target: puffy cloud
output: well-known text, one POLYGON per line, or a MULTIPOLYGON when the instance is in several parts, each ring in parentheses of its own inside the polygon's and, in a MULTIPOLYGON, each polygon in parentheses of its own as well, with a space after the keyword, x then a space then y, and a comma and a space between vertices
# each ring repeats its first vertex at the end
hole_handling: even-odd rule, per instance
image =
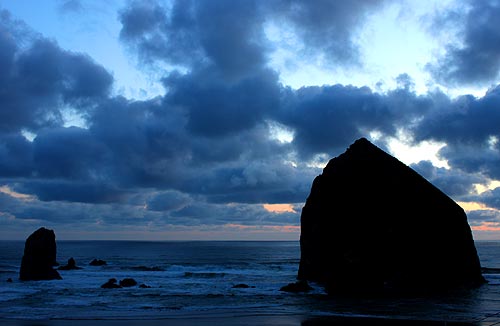
POLYGON ((463 96, 453 100, 449 99, 441 101, 441 105, 436 109, 429 112, 413 129, 414 134, 418 140, 429 139, 445 142, 448 146, 441 148, 440 155, 454 168, 458 168, 468 172, 480 172, 493 179, 500 178, 500 154, 498 140, 500 136, 500 131, 498 127, 500 122, 500 113, 498 109, 500 102, 500 87, 495 87, 487 92, 484 97, 478 98, 471 96, 463 96))
POLYGON ((278 117, 278 121, 292 128, 295 133, 293 143, 305 159, 309 159, 316 154, 323 153, 331 154, 342 150, 357 138, 365 136, 372 131, 377 131, 387 135, 395 135, 400 125, 410 125, 438 105, 443 94, 439 93, 431 93, 424 95, 417 95, 407 88, 399 88, 384 94, 374 93, 370 88, 339 85, 334 86, 310 87, 305 87, 295 91, 289 90, 278 117))
POLYGON ((227 83, 211 70, 203 70, 184 75, 174 74, 163 81, 169 90, 166 100, 169 105, 185 108, 188 118, 187 126, 193 133, 209 137, 217 137, 228 136, 237 132, 249 129, 271 116, 278 107, 280 99, 280 89, 277 74, 269 70, 257 71, 255 75, 241 79, 235 83, 227 83))
POLYGON ((446 48, 446 54, 435 63, 429 65, 430 70, 438 81, 444 85, 455 84, 466 84, 470 85, 478 83, 489 84, 497 78, 500 70, 500 28, 497 23, 500 18, 500 2, 496 0, 477 0, 466 2, 470 7, 466 13, 454 12, 450 14, 446 15, 447 19, 441 20, 440 24, 455 24, 459 26, 461 38, 459 44, 454 43, 448 44, 446 48))
POLYGON ((237 2, 224 0, 214 1, 173 1, 170 11, 155 1, 142 2, 136 1, 122 11, 120 17, 123 27, 120 34, 122 39, 138 50, 140 58, 147 62, 159 60, 174 64, 188 67, 209 64, 216 65, 225 77, 232 78, 245 74, 265 64, 262 40, 263 34, 261 26, 263 20, 258 13, 258 2, 252 1, 237 2))
POLYGON ((480 174, 467 173, 458 169, 452 169, 440 168, 433 166, 431 162, 427 161, 422 161, 411 165, 411 167, 445 193, 449 196, 458 200, 462 198, 469 200, 470 199, 470 195, 475 189, 475 184, 484 184, 489 180, 480 174))
POLYGON ((21 22, 12 19, 9 13, 5 11, 0 11, 0 66, 2 73, 0 77, 0 125, 0 131, 17 131, 24 128, 33 131, 46 127, 57 126, 63 124, 61 112, 65 106, 71 106, 75 109, 83 109, 93 105, 98 101, 108 96, 113 80, 112 76, 102 67, 98 65, 88 56, 63 50, 53 42, 33 33, 21 22))
POLYGON ((266 24, 284 25, 292 28, 304 45, 304 56, 315 56, 315 52, 323 54, 324 61, 330 61, 336 64, 348 64, 359 63, 359 55, 357 46, 353 39, 355 34, 368 14, 378 9, 383 1, 370 1, 362 0, 345 2, 323 1, 306 2, 293 0, 236 2, 228 0, 200 1, 173 1, 169 7, 160 5, 157 1, 133 2, 121 12, 120 17, 122 25, 121 38, 137 51, 140 58, 146 62, 152 62, 159 60, 189 68, 195 66, 214 66, 226 78, 233 80, 263 68, 267 63, 267 58, 272 48, 265 32, 266 24))
POLYGON ((343 1, 331 1, 325 0, 315 1, 284 0, 280 1, 268 1, 273 17, 278 17, 278 22, 290 25, 304 45, 304 55, 315 57, 320 56, 324 61, 336 64, 347 65, 360 64, 360 53, 354 37, 370 14, 382 7, 384 0, 369 1, 371 0, 343 1))

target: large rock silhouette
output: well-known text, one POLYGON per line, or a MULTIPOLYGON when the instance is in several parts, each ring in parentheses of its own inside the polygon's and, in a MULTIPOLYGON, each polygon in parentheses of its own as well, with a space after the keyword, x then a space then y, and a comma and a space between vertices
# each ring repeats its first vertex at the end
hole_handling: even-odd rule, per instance
POLYGON ((24 254, 22 260, 20 271, 20 280, 26 281, 31 280, 44 280, 61 279, 60 273, 53 269, 53 266, 57 265, 56 258, 56 248, 55 235, 54 231, 42 227, 31 234, 27 239, 25 243, 24 254))
POLYGON ((345 153, 331 160, 320 175, 315 178, 310 194, 302 211, 301 222, 301 257, 298 278, 302 280, 314 281, 324 284, 330 293, 370 293, 374 292, 393 293, 426 293, 476 287, 484 282, 470 227, 463 209, 446 195, 410 168, 363 138, 350 146, 345 153))

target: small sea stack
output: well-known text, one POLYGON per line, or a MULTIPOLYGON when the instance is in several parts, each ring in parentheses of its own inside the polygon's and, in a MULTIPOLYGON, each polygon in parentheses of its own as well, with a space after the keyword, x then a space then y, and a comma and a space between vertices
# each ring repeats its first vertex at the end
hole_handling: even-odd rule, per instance
POLYGON ((31 234, 27 239, 25 243, 24 252, 22 259, 20 271, 20 280, 24 281, 35 280, 45 280, 62 279, 58 272, 52 267, 57 265, 56 256, 56 244, 54 231, 42 227, 31 234))
POLYGON ((102 266, 107 265, 107 262, 103 260, 99 259, 94 259, 88 264, 91 266, 102 266))
POLYGON ((387 293, 401 294, 414 293, 427 294, 459 289, 468 289, 481 285, 484 280, 469 224, 464 210, 450 198, 409 167, 363 138, 350 146, 345 153, 329 161, 322 174, 316 177, 301 216, 301 256, 298 279, 317 282, 324 285, 330 294, 387 293))
POLYGON ((76 267, 76 262, 74 258, 72 257, 68 259, 67 265, 59 267, 58 270, 76 270, 83 269, 77 266, 76 267))

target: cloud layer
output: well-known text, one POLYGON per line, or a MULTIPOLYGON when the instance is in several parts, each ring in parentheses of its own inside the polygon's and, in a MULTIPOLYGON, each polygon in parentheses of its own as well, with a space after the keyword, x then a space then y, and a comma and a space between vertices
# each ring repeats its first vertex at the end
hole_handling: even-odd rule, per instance
MULTIPOLYGON (((337 84, 293 89, 281 83, 279 72, 269 65, 273 44, 268 36, 270 26, 281 25, 293 32, 299 42, 298 51, 306 58, 325 57, 332 64, 346 66, 363 65, 355 37, 364 19, 384 6, 383 1, 353 1, 349 2, 255 1, 174 1, 168 5, 153 1, 131 3, 119 11, 120 39, 148 68, 168 66, 161 81, 166 91, 163 96, 141 101, 112 95, 113 75, 85 54, 65 50, 15 19, 6 10, 0 13, 0 83, 0 219, 15 228, 23 228, 28 223, 48 223, 100 230, 111 230, 119 225, 153 229, 175 226, 225 225, 286 227, 299 224, 300 205, 307 197, 313 177, 322 172, 317 163, 340 153, 357 138, 377 133, 379 146, 387 149, 387 141, 404 133, 414 142, 433 141, 447 143, 438 154, 449 163, 450 169, 437 168, 424 160, 413 167, 457 200, 473 200, 498 209, 497 190, 473 197, 475 186, 500 177, 500 87, 493 87, 481 98, 465 95, 454 99, 437 90, 422 94, 415 93, 406 74, 399 76, 400 87, 384 93, 375 92, 369 88, 337 84), (299 205, 295 212, 273 212, 262 207, 263 203, 293 203, 299 205), (69 114, 78 116, 83 125, 69 126, 64 118, 69 114)), ((495 33, 486 34, 484 30, 493 29, 498 7, 495 3, 478 2, 462 17, 465 22, 464 47, 451 49, 431 69, 438 79, 453 82, 480 82, 494 78, 500 67, 495 48, 495 33), (489 13, 477 21, 472 19, 482 9, 489 13), (479 54, 487 58, 477 66, 479 54)), ((496 216, 475 212, 476 223, 498 221, 496 216)), ((64 10, 80 10, 79 1, 66 1, 61 5, 64 10)))

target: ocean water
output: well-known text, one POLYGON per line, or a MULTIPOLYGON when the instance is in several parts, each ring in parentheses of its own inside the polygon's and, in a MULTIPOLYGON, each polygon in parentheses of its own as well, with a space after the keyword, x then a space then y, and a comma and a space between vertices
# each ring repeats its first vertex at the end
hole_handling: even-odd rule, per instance
POLYGON ((314 290, 307 294, 292 294, 279 291, 282 286, 295 281, 299 263, 300 251, 299 242, 219 242, 215 241, 189 242, 86 241, 58 241, 58 261, 64 266, 68 258, 73 256, 81 270, 59 271, 64 280, 25 282, 18 281, 18 273, 24 246, 24 241, 0 241, 0 319, 156 319, 187 316, 227 314, 238 315, 281 315, 298 314, 312 316, 332 315, 349 316, 367 316, 412 319, 469 321, 500 321, 500 242, 476 242, 482 265, 490 269, 485 276, 489 283, 479 289, 463 294, 430 299, 414 297, 402 299, 386 298, 334 298, 327 296, 320 286, 313 284, 314 290), (133 287, 118 289, 103 289, 99 287, 110 278, 133 278, 140 284, 146 284, 152 288, 133 287), (97 267, 88 265, 93 258, 104 259, 108 265, 97 267), (246 284, 250 288, 232 288, 238 284, 246 284), (9 277, 14 282, 6 282, 9 277))

